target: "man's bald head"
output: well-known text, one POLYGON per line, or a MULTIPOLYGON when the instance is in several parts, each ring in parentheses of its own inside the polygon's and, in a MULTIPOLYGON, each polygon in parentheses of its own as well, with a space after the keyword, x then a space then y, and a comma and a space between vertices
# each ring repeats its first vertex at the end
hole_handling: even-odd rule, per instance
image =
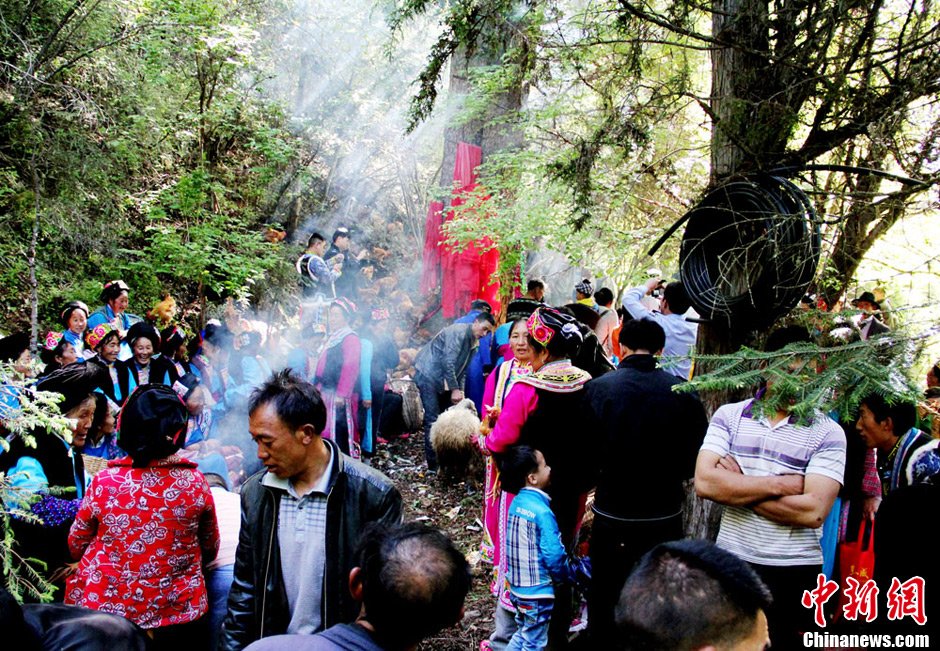
POLYGON ((410 523, 391 527, 373 525, 366 529, 361 540, 358 554, 362 595, 366 620, 373 626, 377 640, 386 648, 391 650, 406 649, 460 620, 465 599, 470 587, 470 568, 464 556, 442 532, 418 523, 410 523))

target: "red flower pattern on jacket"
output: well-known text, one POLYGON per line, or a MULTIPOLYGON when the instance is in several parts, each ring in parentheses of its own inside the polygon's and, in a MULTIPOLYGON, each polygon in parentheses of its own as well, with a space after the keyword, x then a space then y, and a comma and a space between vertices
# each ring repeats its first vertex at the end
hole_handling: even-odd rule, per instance
POLYGON ((201 566, 213 560, 219 548, 219 535, 214 504, 209 487, 196 464, 174 456, 153 461, 146 468, 133 468, 130 456, 110 461, 109 467, 94 476, 70 531, 69 545, 73 558, 80 559, 77 571, 68 582, 64 602, 123 616, 146 629, 191 622, 206 613, 209 605, 201 566))

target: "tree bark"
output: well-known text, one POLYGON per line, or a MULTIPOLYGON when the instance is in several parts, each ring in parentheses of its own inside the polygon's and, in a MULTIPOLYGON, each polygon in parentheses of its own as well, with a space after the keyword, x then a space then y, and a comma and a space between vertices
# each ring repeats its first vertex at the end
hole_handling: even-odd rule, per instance
MULTIPOLYGON (((485 110, 459 123, 452 122, 445 130, 443 164, 441 170, 440 185, 448 190, 452 187, 457 145, 461 141, 480 146, 483 150, 484 160, 487 155, 513 147, 521 146, 524 134, 512 121, 504 119, 521 109, 525 92, 520 74, 513 86, 494 96, 485 110)), ((449 94, 451 103, 459 109, 463 108, 464 101, 472 92, 471 74, 474 69, 501 65, 512 44, 513 37, 518 31, 510 21, 489 28, 492 33, 480 39, 473 51, 461 44, 450 61, 449 94)))
MULTIPOLYGON (((764 0, 714 0, 712 4, 713 15, 712 34, 723 46, 712 50, 712 81, 710 106, 712 118, 710 187, 714 187, 729 177, 759 165, 761 148, 777 138, 773 137, 774 125, 753 123, 754 118, 761 113, 760 85, 769 83, 765 57, 758 54, 767 51, 767 6, 764 0)), ((688 485, 685 517, 686 533, 693 537, 715 540, 721 513, 720 505, 698 498, 694 493, 694 484, 688 485)), ((738 349, 749 335, 716 322, 701 324, 698 332, 697 353, 704 355, 726 354, 738 349)), ((702 392, 701 397, 709 416, 721 405, 740 398, 740 394, 724 391, 702 392)), ((708 372, 707 366, 700 363, 695 373, 708 372)))
POLYGON ((35 358, 38 351, 38 305, 39 301, 38 290, 38 283, 36 273, 36 261, 39 233, 39 228, 41 211, 40 196, 40 181, 36 167, 35 152, 30 160, 34 200, 34 214, 28 256, 29 281, 30 289, 30 347, 31 355, 35 358))

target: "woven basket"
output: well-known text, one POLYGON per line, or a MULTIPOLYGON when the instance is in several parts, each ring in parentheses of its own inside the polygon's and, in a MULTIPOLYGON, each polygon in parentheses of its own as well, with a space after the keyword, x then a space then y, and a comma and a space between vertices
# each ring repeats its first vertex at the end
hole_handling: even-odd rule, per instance
POLYGON ((100 457, 83 454, 82 457, 86 475, 92 476, 104 469, 107 468, 108 460, 100 457))
POLYGON ((403 404, 403 418, 407 432, 416 432, 421 430, 423 425, 424 412, 419 390, 412 378, 396 378, 389 381, 389 386, 392 391, 402 396, 403 404))

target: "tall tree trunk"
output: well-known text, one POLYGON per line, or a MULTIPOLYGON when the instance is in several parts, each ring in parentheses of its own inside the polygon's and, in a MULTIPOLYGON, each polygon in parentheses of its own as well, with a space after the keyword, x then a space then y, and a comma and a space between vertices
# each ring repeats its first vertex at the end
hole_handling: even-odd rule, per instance
MULTIPOLYGON (((470 118, 451 123, 444 131, 444 152, 439 184, 448 191, 452 186, 457 144, 463 141, 483 148, 484 157, 506 149, 521 146, 523 139, 522 131, 505 118, 521 108, 524 96, 521 79, 518 84, 495 97, 485 111, 470 118)), ((473 69, 499 65, 506 51, 493 49, 485 52, 469 53, 464 45, 451 58, 449 85, 450 102, 460 110, 465 100, 472 92, 471 75, 473 69)), ((508 49, 508 37, 499 42, 508 49)))
POLYGON ((38 282, 36 272, 36 261, 39 233, 39 228, 41 211, 40 206, 40 184, 39 177, 36 167, 35 152, 30 160, 34 200, 34 212, 28 256, 28 260, 30 295, 30 348, 31 354, 35 359, 38 349, 38 305, 39 301, 38 290, 38 282))
MULTIPOLYGON (((458 142, 464 142, 481 147, 483 154, 483 160, 495 153, 523 146, 524 133, 510 117, 520 110, 526 94, 521 72, 513 84, 491 98, 489 105, 482 111, 473 115, 470 119, 461 118, 448 125, 444 133, 444 150, 440 178, 445 213, 449 204, 450 192, 453 187, 453 176, 458 142)), ((513 45, 513 39, 519 34, 518 26, 506 21, 490 28, 491 32, 486 38, 480 39, 472 53, 464 44, 455 52, 450 62, 449 101, 459 111, 463 109, 465 100, 473 91, 471 77, 474 68, 486 69, 504 64, 505 55, 513 45)), ((508 302, 508 294, 503 290, 500 300, 503 304, 502 315, 508 302)), ((500 278, 503 287, 512 279, 500 278)))
MULTIPOLYGON (((712 118, 710 186, 714 187, 730 176, 757 166, 761 155, 758 149, 772 139, 773 125, 753 124, 760 112, 760 85, 769 81, 762 77, 766 58, 756 53, 767 51, 767 6, 765 0, 714 0, 712 4, 713 16, 712 35, 725 46, 712 50, 712 69, 711 108, 712 118)), ((694 537, 715 539, 721 513, 720 505, 694 496, 694 486, 689 485, 685 516, 687 534, 694 537)), ((701 323, 698 334, 697 353, 705 355, 725 354, 737 350, 747 339, 749 332, 729 328, 725 323, 701 323)), ((709 415, 723 404, 740 398, 740 394, 724 391, 702 392, 702 399, 709 415)), ((695 372, 707 372, 707 365, 701 363, 695 372)))

